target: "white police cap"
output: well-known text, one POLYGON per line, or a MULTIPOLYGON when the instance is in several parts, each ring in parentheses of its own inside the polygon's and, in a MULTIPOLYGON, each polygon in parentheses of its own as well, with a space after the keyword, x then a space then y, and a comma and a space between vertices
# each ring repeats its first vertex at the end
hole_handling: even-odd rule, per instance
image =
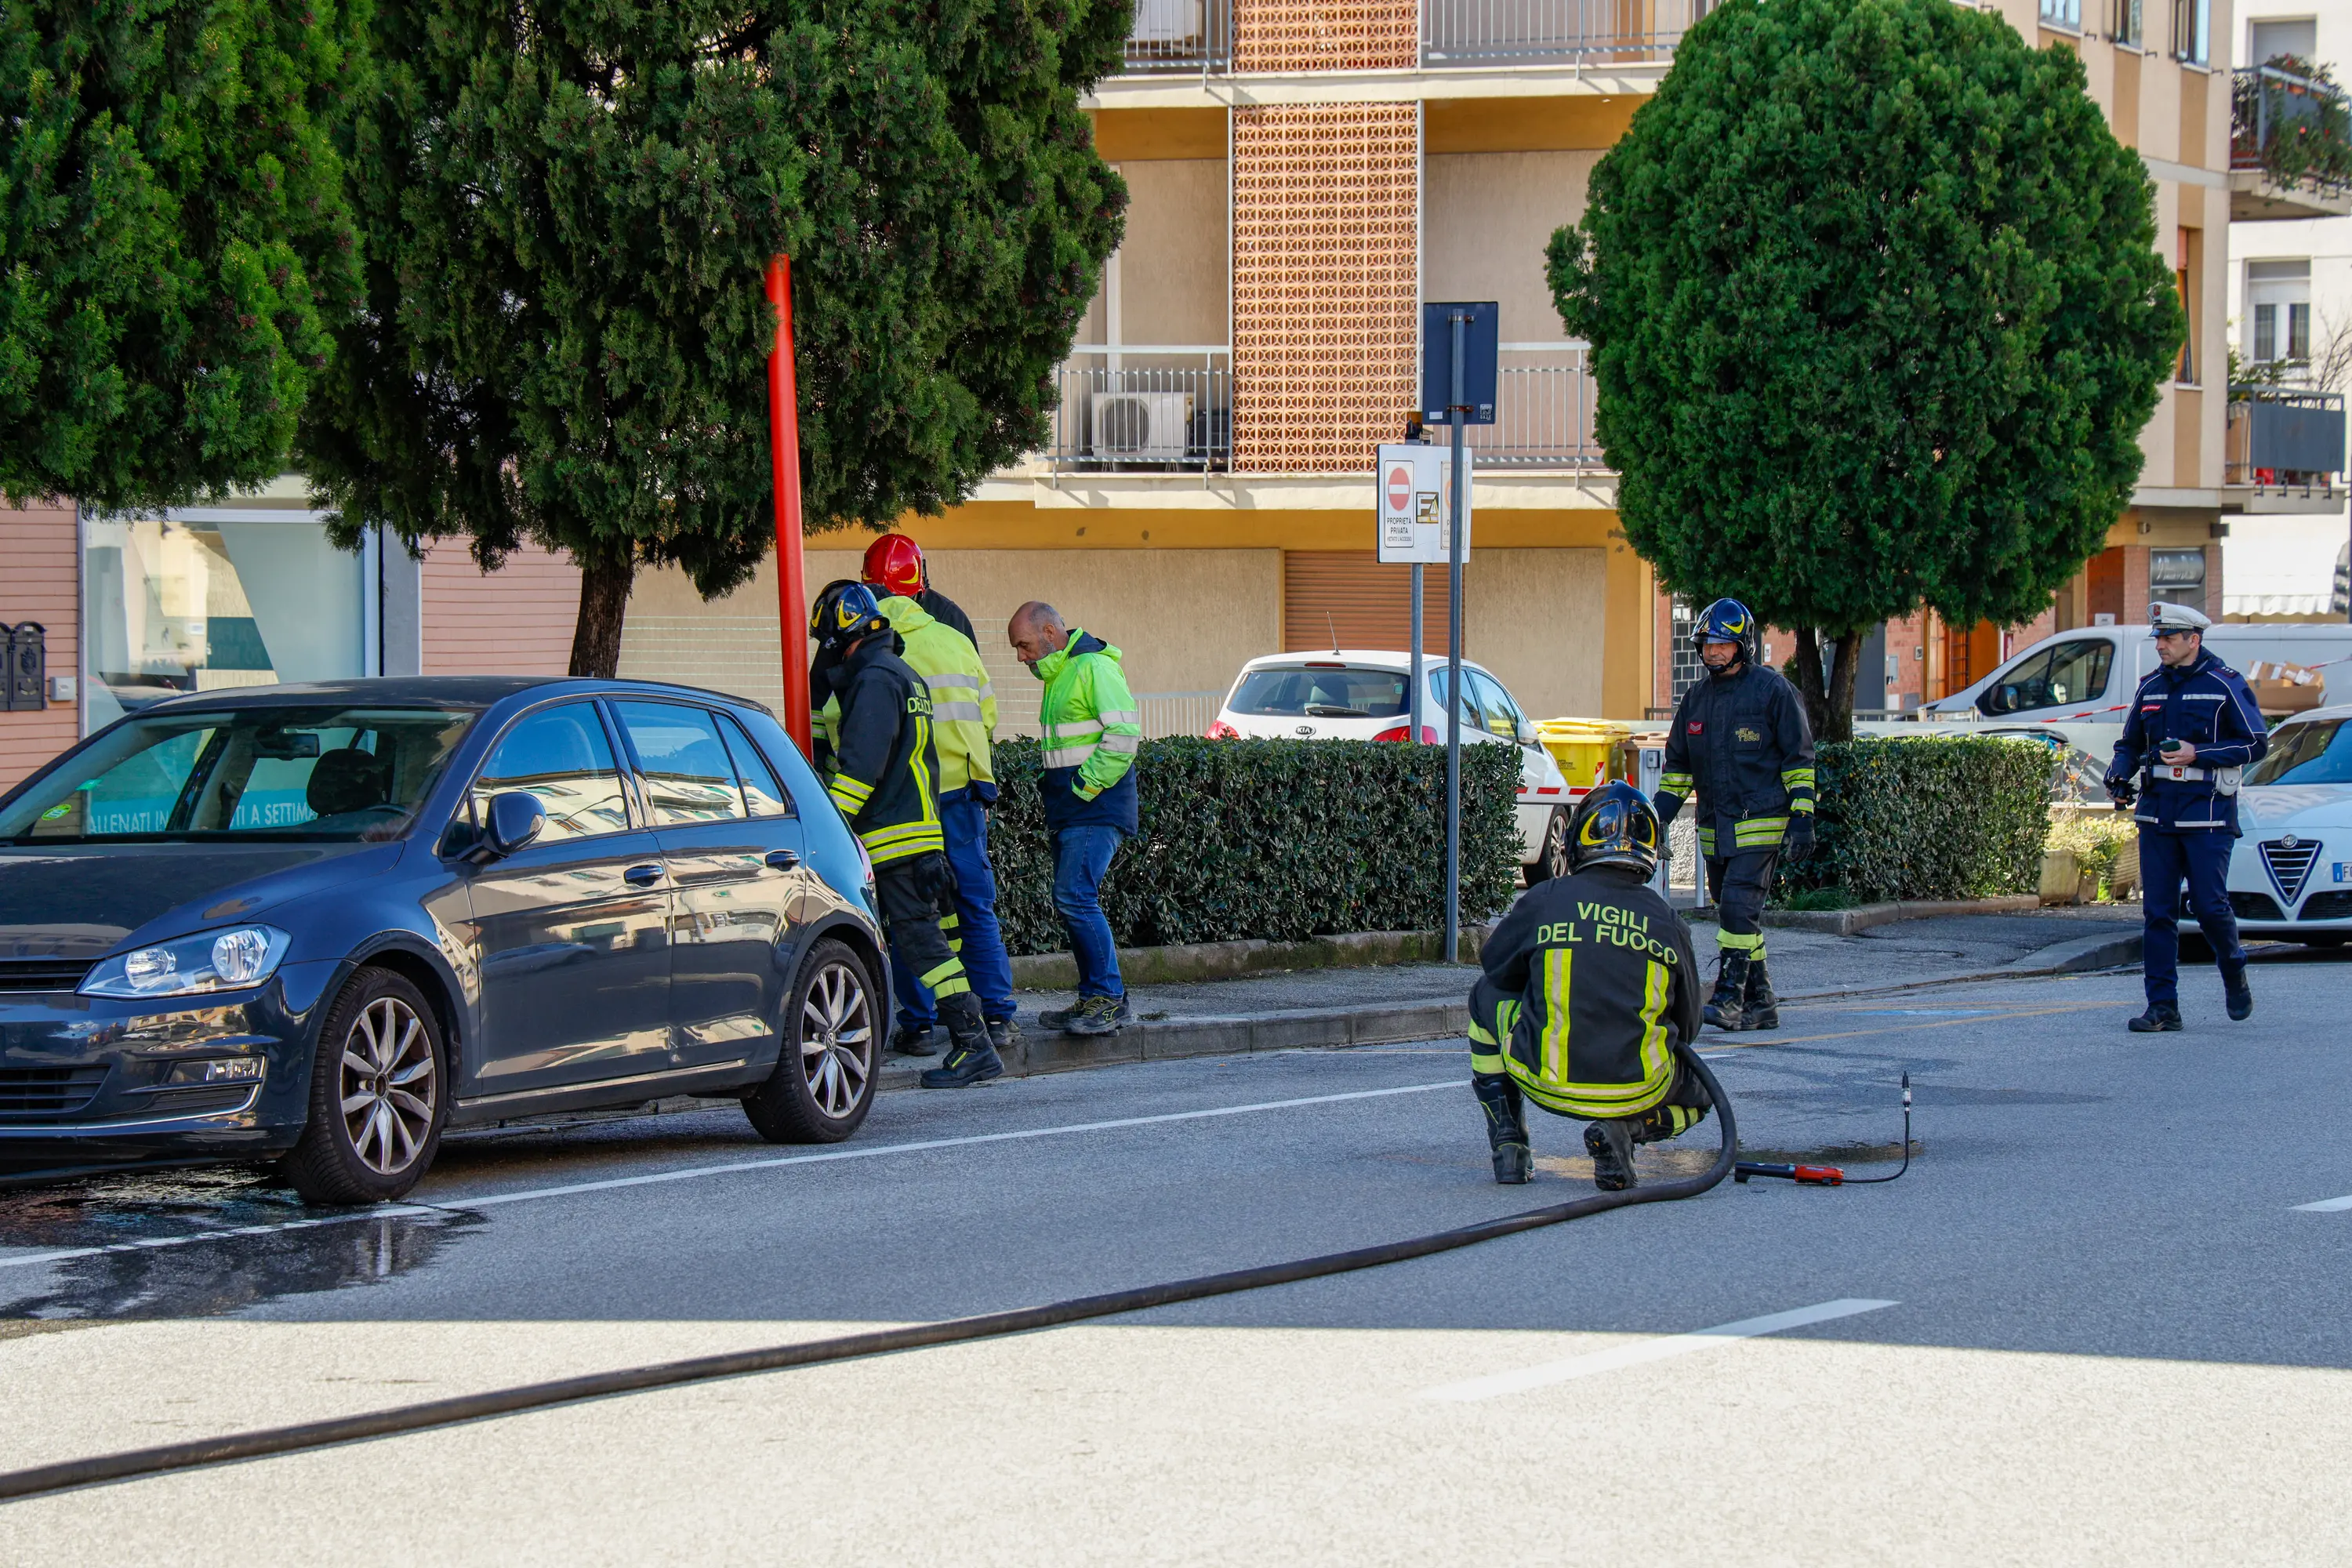
POLYGON ((2184 605, 2152 601, 2147 608, 2152 637, 2173 632, 2195 631, 2201 633, 2212 625, 2210 618, 2199 611, 2184 605))

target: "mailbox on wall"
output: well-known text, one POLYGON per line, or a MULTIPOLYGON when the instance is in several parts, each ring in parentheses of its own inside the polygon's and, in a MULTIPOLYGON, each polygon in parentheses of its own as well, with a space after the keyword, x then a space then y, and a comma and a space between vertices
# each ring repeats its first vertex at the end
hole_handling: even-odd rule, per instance
POLYGON ((0 669, 0 711, 45 710, 47 704, 45 627, 41 624, 28 621, 11 627, 0 622, 0 652, 5 652, 5 665, 0 669))

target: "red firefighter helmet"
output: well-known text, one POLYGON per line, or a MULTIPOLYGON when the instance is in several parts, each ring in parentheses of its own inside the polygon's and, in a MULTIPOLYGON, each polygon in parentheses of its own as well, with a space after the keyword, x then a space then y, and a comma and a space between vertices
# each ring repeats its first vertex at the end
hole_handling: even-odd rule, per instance
POLYGON ((913 539, 903 534, 889 533, 874 540, 865 553, 861 576, 865 583, 886 589, 887 595, 912 597, 926 586, 926 572, 922 550, 913 539))

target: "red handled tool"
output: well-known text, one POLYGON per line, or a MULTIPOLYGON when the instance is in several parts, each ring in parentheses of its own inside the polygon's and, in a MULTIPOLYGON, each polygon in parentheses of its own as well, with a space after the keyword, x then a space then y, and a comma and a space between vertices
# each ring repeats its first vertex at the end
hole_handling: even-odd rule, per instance
POLYGON ((1734 1181, 1742 1184, 1758 1176, 1790 1180, 1797 1184, 1835 1186, 1849 1184, 1872 1184, 1894 1181, 1907 1172, 1911 1147, 1911 1091, 1906 1070, 1902 1077, 1902 1100, 1904 1118, 1903 1162, 1896 1172, 1884 1176, 1849 1179, 1841 1167, 1830 1166, 1740 1162, 1736 1164, 1734 1181))

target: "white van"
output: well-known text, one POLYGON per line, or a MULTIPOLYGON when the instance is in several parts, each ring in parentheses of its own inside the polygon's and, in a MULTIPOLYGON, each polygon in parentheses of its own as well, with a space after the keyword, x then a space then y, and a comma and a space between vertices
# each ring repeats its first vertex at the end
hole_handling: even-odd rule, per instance
MULTIPOLYGON (((2120 736, 2130 698, 2157 660, 2146 624, 2076 628, 2034 643, 1959 693, 1922 707, 1919 721, 1857 721, 1856 732, 1879 735, 1917 734, 1919 723, 1965 725, 1986 734, 2030 735, 2080 750, 2104 763, 2120 736)), ((2340 701, 2352 693, 2352 625, 2218 623, 2206 631, 2203 645, 2252 682, 2259 705, 2270 715, 2310 710, 2329 700, 2330 689, 2340 701)))

